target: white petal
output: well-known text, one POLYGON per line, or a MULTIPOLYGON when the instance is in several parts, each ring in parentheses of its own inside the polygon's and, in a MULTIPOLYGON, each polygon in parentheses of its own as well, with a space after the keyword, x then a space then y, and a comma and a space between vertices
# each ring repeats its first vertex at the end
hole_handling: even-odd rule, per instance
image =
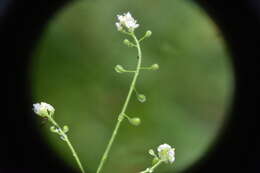
POLYGON ((125 15, 127 18, 132 19, 133 19, 131 13, 129 12, 128 11, 125 15))
POLYGON ((123 16, 121 15, 117 15, 117 17, 119 21, 123 20, 123 16))
POLYGON ((157 152, 161 152, 163 150, 167 149, 171 149, 171 146, 167 144, 163 144, 159 146, 157 150, 159 151, 157 152))
POLYGON ((120 23, 115 23, 116 26, 118 30, 119 31, 123 29, 120 23))
POLYGON ((175 157, 169 157, 170 164, 171 162, 172 164, 175 160, 175 157))
POLYGON ((38 103, 34 104, 33 105, 33 111, 36 113, 38 113, 40 108, 40 104, 38 103))

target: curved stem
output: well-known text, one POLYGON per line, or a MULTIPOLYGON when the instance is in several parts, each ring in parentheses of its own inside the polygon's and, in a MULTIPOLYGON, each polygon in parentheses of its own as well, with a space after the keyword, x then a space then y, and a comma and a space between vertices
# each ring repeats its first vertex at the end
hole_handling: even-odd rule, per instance
POLYGON ((147 168, 146 170, 139 172, 142 173, 149 173, 154 171, 154 169, 158 167, 162 162, 162 160, 160 160, 150 168, 147 168))
POLYGON ((82 173, 86 173, 85 172, 78 156, 68 137, 66 133, 64 133, 62 129, 59 125, 53 118, 49 118, 49 119, 53 125, 57 127, 59 130, 60 134, 65 142, 66 142, 70 149, 78 165, 78 166, 82 173))
POLYGON ((140 45, 138 40, 133 32, 129 34, 133 37, 133 38, 136 44, 137 49, 138 53, 138 60, 136 69, 135 74, 132 81, 130 86, 129 91, 122 109, 120 114, 119 114, 117 122, 114 130, 107 146, 99 164, 98 168, 96 173, 100 173, 106 160, 107 160, 108 155, 112 145, 116 136, 121 123, 124 119, 125 117, 124 115, 130 99, 133 91, 135 87, 136 82, 138 77, 141 66, 142 56, 140 45))

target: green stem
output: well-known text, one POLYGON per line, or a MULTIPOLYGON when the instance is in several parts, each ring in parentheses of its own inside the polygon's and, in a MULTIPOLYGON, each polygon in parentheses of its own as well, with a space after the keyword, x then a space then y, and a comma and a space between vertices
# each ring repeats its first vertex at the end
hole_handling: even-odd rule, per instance
POLYGON ((158 166, 164 161, 160 160, 150 168, 147 169, 139 173, 149 173, 154 171, 154 169, 158 167, 158 166))
POLYGON ((138 40, 133 32, 129 34, 133 37, 133 38, 136 44, 137 49, 138 53, 138 60, 136 69, 135 74, 132 81, 130 86, 129 91, 122 109, 120 114, 119 114, 117 122, 114 130, 107 146, 99 164, 98 168, 96 173, 100 173, 106 160, 107 160, 108 155, 112 145, 116 136, 121 123, 125 117, 124 115, 130 99, 133 91, 134 90, 137 79, 141 66, 142 55, 140 45, 138 40))
POLYGON ((82 173, 86 173, 85 172, 78 156, 68 137, 66 133, 64 133, 62 129, 59 125, 54 119, 50 117, 49 119, 51 123, 59 129, 59 132, 65 142, 66 142, 70 149, 78 165, 80 170, 81 170, 82 173))
POLYGON ((141 70, 151 70, 151 67, 142 67, 141 70))
POLYGON ((139 43, 145 39, 146 37, 146 35, 144 35, 140 40, 139 38, 139 43))
POLYGON ((138 98, 139 93, 135 87, 134 89, 135 93, 138 98))
POLYGON ((126 70, 123 72, 134 73, 137 71, 133 70, 126 70))
POLYGON ((124 114, 124 115, 130 122, 131 119, 128 115, 124 114))

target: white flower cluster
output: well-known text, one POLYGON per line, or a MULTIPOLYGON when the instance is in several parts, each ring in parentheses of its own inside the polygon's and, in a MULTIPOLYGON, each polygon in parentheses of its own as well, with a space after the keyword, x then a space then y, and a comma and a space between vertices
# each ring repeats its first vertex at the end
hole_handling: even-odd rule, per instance
POLYGON ((126 12, 128 13, 124 13, 123 15, 117 15, 117 17, 119 21, 120 22, 116 22, 116 26, 118 30, 118 31, 122 31, 125 27, 129 32, 132 32, 137 28, 139 27, 139 24, 135 23, 137 22, 132 16, 130 13, 131 12, 126 12))
POLYGON ((175 160, 175 148, 173 148, 169 145, 168 144, 164 144, 160 145, 157 149, 158 153, 158 157, 152 149, 149 150, 149 154, 153 156, 154 156, 155 161, 156 160, 160 160, 166 163, 173 163, 175 160))
POLYGON ((33 111, 38 115, 42 117, 46 117, 51 116, 53 115, 55 110, 53 106, 44 102, 39 103, 33 104, 33 111))
POLYGON ((175 160, 175 148, 173 148, 169 145, 167 144, 163 144, 161 145, 157 148, 159 157, 161 160, 166 162, 167 164, 168 162, 173 163, 175 160))

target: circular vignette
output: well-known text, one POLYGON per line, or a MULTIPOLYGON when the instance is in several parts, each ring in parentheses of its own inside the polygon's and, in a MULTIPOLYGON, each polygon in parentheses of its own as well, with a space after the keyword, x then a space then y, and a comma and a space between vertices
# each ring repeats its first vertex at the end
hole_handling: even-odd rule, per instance
MULTIPOLYGON (((47 100, 54 105, 57 110, 59 121, 66 123, 72 127, 70 135, 77 147, 81 160, 89 165, 88 169, 94 172, 98 159, 102 153, 103 144, 110 135, 109 131, 112 131, 112 120, 106 119, 120 108, 112 100, 119 101, 121 97, 125 82, 116 81, 114 85, 110 83, 118 77, 112 72, 105 75, 113 65, 118 63, 122 57, 133 56, 123 49, 119 54, 114 52, 119 46, 116 40, 121 38, 114 26, 115 14, 118 10, 127 6, 138 18, 143 25, 154 29, 154 37, 143 46, 148 45, 145 49, 147 57, 145 62, 149 64, 155 60, 163 66, 160 72, 153 74, 159 76, 150 77, 143 73, 144 77, 139 84, 152 100, 145 107, 138 104, 131 104, 130 112, 139 112, 146 120, 141 128, 123 130, 118 137, 119 143, 111 154, 110 164, 106 165, 106 171, 111 172, 117 167, 117 172, 128 172, 140 170, 148 163, 144 154, 148 147, 156 146, 158 141, 166 141, 175 145, 177 149, 178 158, 173 168, 169 166, 162 167, 157 172, 166 172, 172 169, 179 172, 194 164, 194 161, 201 157, 214 140, 227 115, 225 111, 230 102, 230 92, 232 84, 231 70, 228 56, 223 46, 221 37, 216 36, 216 27, 194 2, 174 1, 151 2, 149 10, 144 14, 137 9, 150 1, 146 0, 137 7, 138 1, 128 2, 111 1, 108 6, 107 1, 100 1, 96 3, 85 1, 75 2, 54 16, 49 23, 43 37, 37 47, 31 71, 32 79, 32 92, 35 100, 47 100), (162 127, 151 136, 148 130, 153 126, 162 127), (156 123, 158 114, 164 115, 163 119, 156 123), (96 105, 103 108, 106 112, 96 111, 96 105), (121 159, 118 165, 115 161, 129 154, 128 159, 121 159), (121 136, 126 136, 134 140, 129 141, 121 136), (106 28, 108 34, 103 34, 103 28, 106 28), (153 85, 152 80, 162 83, 153 85), (173 13, 168 13, 166 9, 172 9, 173 13), (154 21, 166 17, 159 23, 154 21), (101 49, 105 54, 100 53, 96 48, 101 49), (110 100, 112 104, 107 104, 105 100, 110 100), (85 146, 92 147, 89 152, 85 146), (109 97, 105 92, 111 91, 109 97), (159 89, 167 91, 155 92, 159 89), (174 22, 167 22, 173 18, 174 22), (130 145, 123 145, 126 141, 130 145), (157 14, 153 13, 157 8, 157 14), (90 57, 96 57, 93 61, 90 57), (89 135, 88 131, 94 131, 89 135), (130 169, 124 170, 125 166, 130 169), (198 44, 198 40, 203 40, 198 44), (170 69, 175 69, 173 73, 170 69), (74 119, 72 115, 77 115, 74 119), (186 68, 191 70, 182 70, 186 68)), ((41 128, 50 148, 54 148, 58 155, 69 164, 75 165, 70 153, 66 153, 67 146, 57 143, 57 139, 45 128, 41 128)), ((138 32, 142 34, 142 26, 138 32)))
MULTIPOLYGON (((5 47, 12 50, 8 52, 9 65, 8 74, 8 113, 6 126, 11 123, 13 127, 8 133, 12 135, 3 141, 8 141, 7 154, 7 162, 6 167, 15 168, 21 167, 30 170, 37 170, 37 172, 43 172, 57 170, 64 172, 73 172, 67 168, 65 168, 61 161, 57 162, 58 158, 45 146, 38 132, 33 129, 37 129, 34 125, 34 119, 31 112, 31 98, 28 74, 28 67, 31 53, 40 37, 44 27, 49 19, 61 8, 70 1, 54 1, 48 2, 40 0, 26 5, 20 1, 5 2, 6 4, 2 22, 4 38, 6 38, 5 47)), ((235 98, 229 121, 226 123, 226 127, 219 136, 218 141, 206 157, 186 171, 189 172, 217 172, 225 170, 231 171, 239 167, 241 171, 248 169, 249 159, 249 151, 252 151, 251 144, 252 140, 249 135, 254 129, 249 127, 254 126, 254 112, 249 118, 244 118, 248 111, 249 103, 245 101, 250 99, 250 92, 254 92, 244 88, 249 79, 243 74, 247 69, 242 67, 249 64, 251 59, 247 59, 248 51, 252 52, 252 58, 256 57, 255 51, 250 44, 258 30, 251 29, 257 22, 257 18, 249 11, 252 10, 248 4, 236 3, 234 8, 224 8, 231 4, 209 1, 205 2, 197 0, 206 10, 210 14, 221 30, 228 45, 232 52, 236 78, 235 84, 236 88, 235 93, 235 98), (240 14, 241 9, 246 13, 240 14), (246 34, 241 34, 247 31, 251 31, 246 34), (244 20, 237 20, 238 17, 244 20), (243 131, 240 130, 243 126, 243 131)), ((253 159, 251 164, 256 163, 253 159)))

